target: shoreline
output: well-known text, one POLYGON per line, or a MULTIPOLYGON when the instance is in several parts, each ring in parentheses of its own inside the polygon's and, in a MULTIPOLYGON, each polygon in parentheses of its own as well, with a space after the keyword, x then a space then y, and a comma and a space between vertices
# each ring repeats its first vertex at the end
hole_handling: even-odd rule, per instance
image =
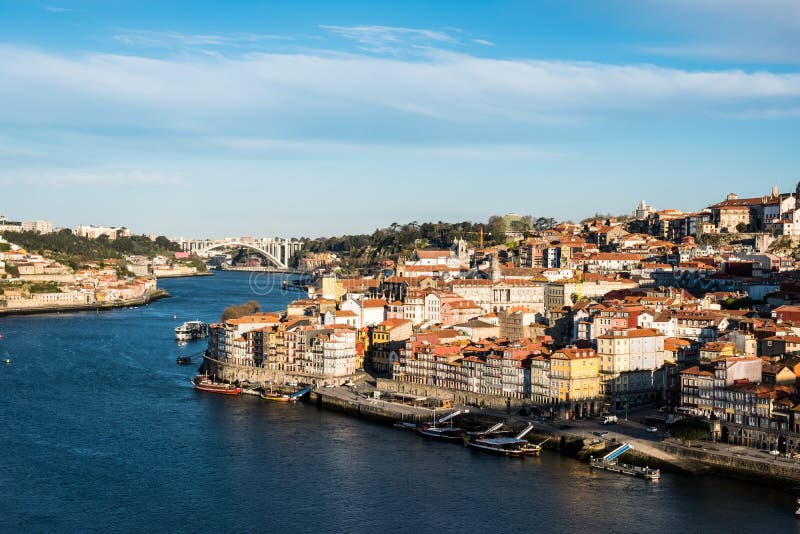
POLYGON ((151 304, 155 301, 172 297, 169 293, 162 289, 159 289, 151 295, 130 300, 105 303, 49 306, 7 309, 0 309, 0 317, 30 315, 50 315, 64 312, 97 311, 105 311, 114 309, 127 308, 151 304))
POLYGON ((214 276, 214 273, 210 272, 205 272, 201 273, 197 272, 199 273, 195 273, 187 274, 186 273, 159 275, 154 275, 157 280, 160 279, 189 278, 194 277, 199 277, 214 276))
MULTIPOLYGON (((797 491, 800 486, 800 465, 753 461, 738 465, 729 458, 706 449, 699 449, 673 441, 665 441, 642 444, 635 438, 626 439, 623 435, 619 441, 595 443, 593 439, 577 434, 572 430, 560 430, 538 422, 530 435, 540 441, 547 437, 551 438, 544 448, 565 453, 575 460, 588 464, 590 456, 596 456, 606 449, 627 441, 633 442, 633 450, 625 454, 624 461, 638 466, 658 468, 664 471, 692 476, 709 475, 766 485, 783 491, 797 491)), ((401 421, 420 423, 431 419, 433 411, 429 409, 409 406, 376 399, 361 397, 349 390, 335 389, 316 389, 303 401, 319 408, 390 426, 401 421)), ((249 374, 235 364, 230 364, 205 357, 203 367, 207 365, 229 382, 256 379, 255 368, 248 368, 249 374)), ((489 424, 502 421, 513 428, 522 427, 531 420, 522 416, 503 414, 492 410, 486 411, 469 408, 472 420, 489 424)))

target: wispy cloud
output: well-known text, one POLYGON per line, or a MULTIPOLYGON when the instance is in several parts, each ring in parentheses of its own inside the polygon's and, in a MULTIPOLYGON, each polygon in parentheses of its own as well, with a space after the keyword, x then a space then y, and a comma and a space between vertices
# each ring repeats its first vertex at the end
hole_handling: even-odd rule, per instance
POLYGON ((160 171, 107 169, 75 170, 29 169, 18 171, 8 171, 0 172, 0 185, 23 185, 33 188, 51 188, 64 189, 68 188, 109 189, 119 190, 120 189, 150 187, 184 187, 186 183, 183 177, 164 173, 160 171))
POLYGON ((284 157, 299 156, 304 158, 315 157, 350 157, 354 156, 380 158, 434 158, 468 160, 508 159, 533 160, 551 159, 568 157, 565 153, 522 144, 429 144, 423 145, 406 143, 345 142, 320 139, 229 138, 212 141, 215 146, 258 155, 284 157))
POLYGON ((747 72, 740 70, 688 70, 647 65, 620 65, 603 63, 489 59, 435 50, 413 60, 390 59, 363 54, 298 53, 294 54, 247 54, 236 56, 185 56, 163 59, 108 54, 64 55, 0 46, 0 101, 4 102, 4 119, 12 123, 120 127, 199 132, 237 128, 292 132, 313 137, 339 120, 355 133, 387 135, 391 131, 426 132, 450 127, 454 136, 466 125, 480 125, 481 131, 506 129, 512 137, 514 125, 592 120, 600 116, 701 116, 750 109, 796 108, 800 99, 800 73, 747 72), (403 125, 387 131, 387 124, 403 125))
POLYGON ((52 6, 47 6, 46 5, 45 10, 52 13, 61 13, 77 11, 74 9, 64 7, 52 6))
POLYGON ((288 36, 268 34, 242 33, 218 33, 192 34, 170 31, 157 31, 128 29, 121 30, 112 37, 116 40, 130 46, 151 47, 232 47, 251 46, 260 43, 293 39, 288 36))
POLYGON ((495 43, 491 41, 483 39, 472 39, 472 42, 483 45, 488 46, 495 46, 495 43))
POLYGON ((374 25, 362 26, 349 26, 321 25, 320 28, 336 36, 355 42, 361 49, 379 53, 398 52, 408 47, 429 46, 435 45, 440 46, 446 44, 458 44, 458 40, 446 31, 374 25))

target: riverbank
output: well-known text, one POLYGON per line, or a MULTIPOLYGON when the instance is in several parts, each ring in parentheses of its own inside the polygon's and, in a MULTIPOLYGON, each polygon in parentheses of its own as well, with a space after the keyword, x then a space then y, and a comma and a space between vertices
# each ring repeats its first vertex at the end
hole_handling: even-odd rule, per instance
POLYGON ((0 308, 0 317, 41 314, 55 314, 64 312, 95 311, 135 307, 150 304, 161 299, 170 298, 171 296, 167 291, 159 289, 150 294, 132 299, 121 300, 89 304, 58 304, 19 308, 0 308))
POLYGON ((177 272, 173 273, 167 272, 154 272, 155 279, 163 279, 186 278, 212 276, 215 274, 212 272, 208 271, 206 272, 201 272, 189 273, 177 272))
MULTIPOLYGON (((597 457, 624 442, 630 443, 634 449, 623 456, 623 462, 644 467, 658 468, 664 471, 695 476, 710 474, 772 486, 784 490, 800 487, 800 464, 793 462, 782 462, 770 457, 759 458, 756 450, 747 458, 728 453, 717 448, 713 450, 703 445, 686 446, 676 440, 658 441, 641 429, 641 433, 648 436, 625 435, 626 430, 635 435, 638 430, 633 428, 628 429, 621 424, 613 427, 598 426, 597 422, 587 421, 563 423, 556 422, 534 421, 535 426, 528 439, 539 442, 550 438, 544 448, 562 452, 587 464, 592 456, 597 457)), ((398 392, 404 388, 392 388, 389 380, 377 379, 371 387, 365 381, 373 378, 363 375, 326 381, 329 385, 339 386, 347 381, 360 382, 357 390, 344 387, 318 388, 309 395, 309 402, 317 407, 384 424, 393 424, 399 421, 419 423, 430 422, 434 416, 433 410, 381 400, 372 396, 372 390, 398 392)), ((488 426, 501 421, 513 429, 522 428, 533 419, 516 414, 515 405, 502 398, 487 399, 482 396, 478 399, 485 408, 476 408, 454 399, 453 408, 464 408, 471 426, 488 426)), ((271 382, 282 383, 287 380, 309 383, 309 377, 252 367, 246 367, 206 358, 202 368, 223 380, 231 382, 242 381, 259 384, 271 382)))

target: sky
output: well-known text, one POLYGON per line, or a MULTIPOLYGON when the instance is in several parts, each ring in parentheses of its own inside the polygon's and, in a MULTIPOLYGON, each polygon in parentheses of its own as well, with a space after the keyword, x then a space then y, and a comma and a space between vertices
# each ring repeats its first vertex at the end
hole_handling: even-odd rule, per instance
POLYGON ((800 177, 800 3, 796 0, 679 0, 353 1, 79 1, 0 0, 0 213, 14 220, 47 219, 64 228, 85 224, 126 226, 139 233, 186 237, 262 236, 309 237, 369 232, 394 222, 486 220, 491 214, 518 213, 574 221, 598 213, 630 213, 641 199, 660 209, 698 210, 734 191, 741 196, 762 196, 774 186, 793 191, 800 177))

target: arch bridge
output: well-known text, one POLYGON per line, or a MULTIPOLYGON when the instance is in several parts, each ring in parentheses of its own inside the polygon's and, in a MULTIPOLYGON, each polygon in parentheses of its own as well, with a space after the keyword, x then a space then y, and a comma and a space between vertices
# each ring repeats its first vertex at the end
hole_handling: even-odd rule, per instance
POLYGON ((183 251, 194 253, 202 257, 208 257, 211 251, 234 247, 244 248, 255 251, 267 259, 269 263, 280 269, 287 269, 291 259, 302 247, 302 243, 298 241, 292 241, 280 239, 261 239, 257 240, 237 238, 238 239, 212 240, 183 240, 179 242, 183 251))

